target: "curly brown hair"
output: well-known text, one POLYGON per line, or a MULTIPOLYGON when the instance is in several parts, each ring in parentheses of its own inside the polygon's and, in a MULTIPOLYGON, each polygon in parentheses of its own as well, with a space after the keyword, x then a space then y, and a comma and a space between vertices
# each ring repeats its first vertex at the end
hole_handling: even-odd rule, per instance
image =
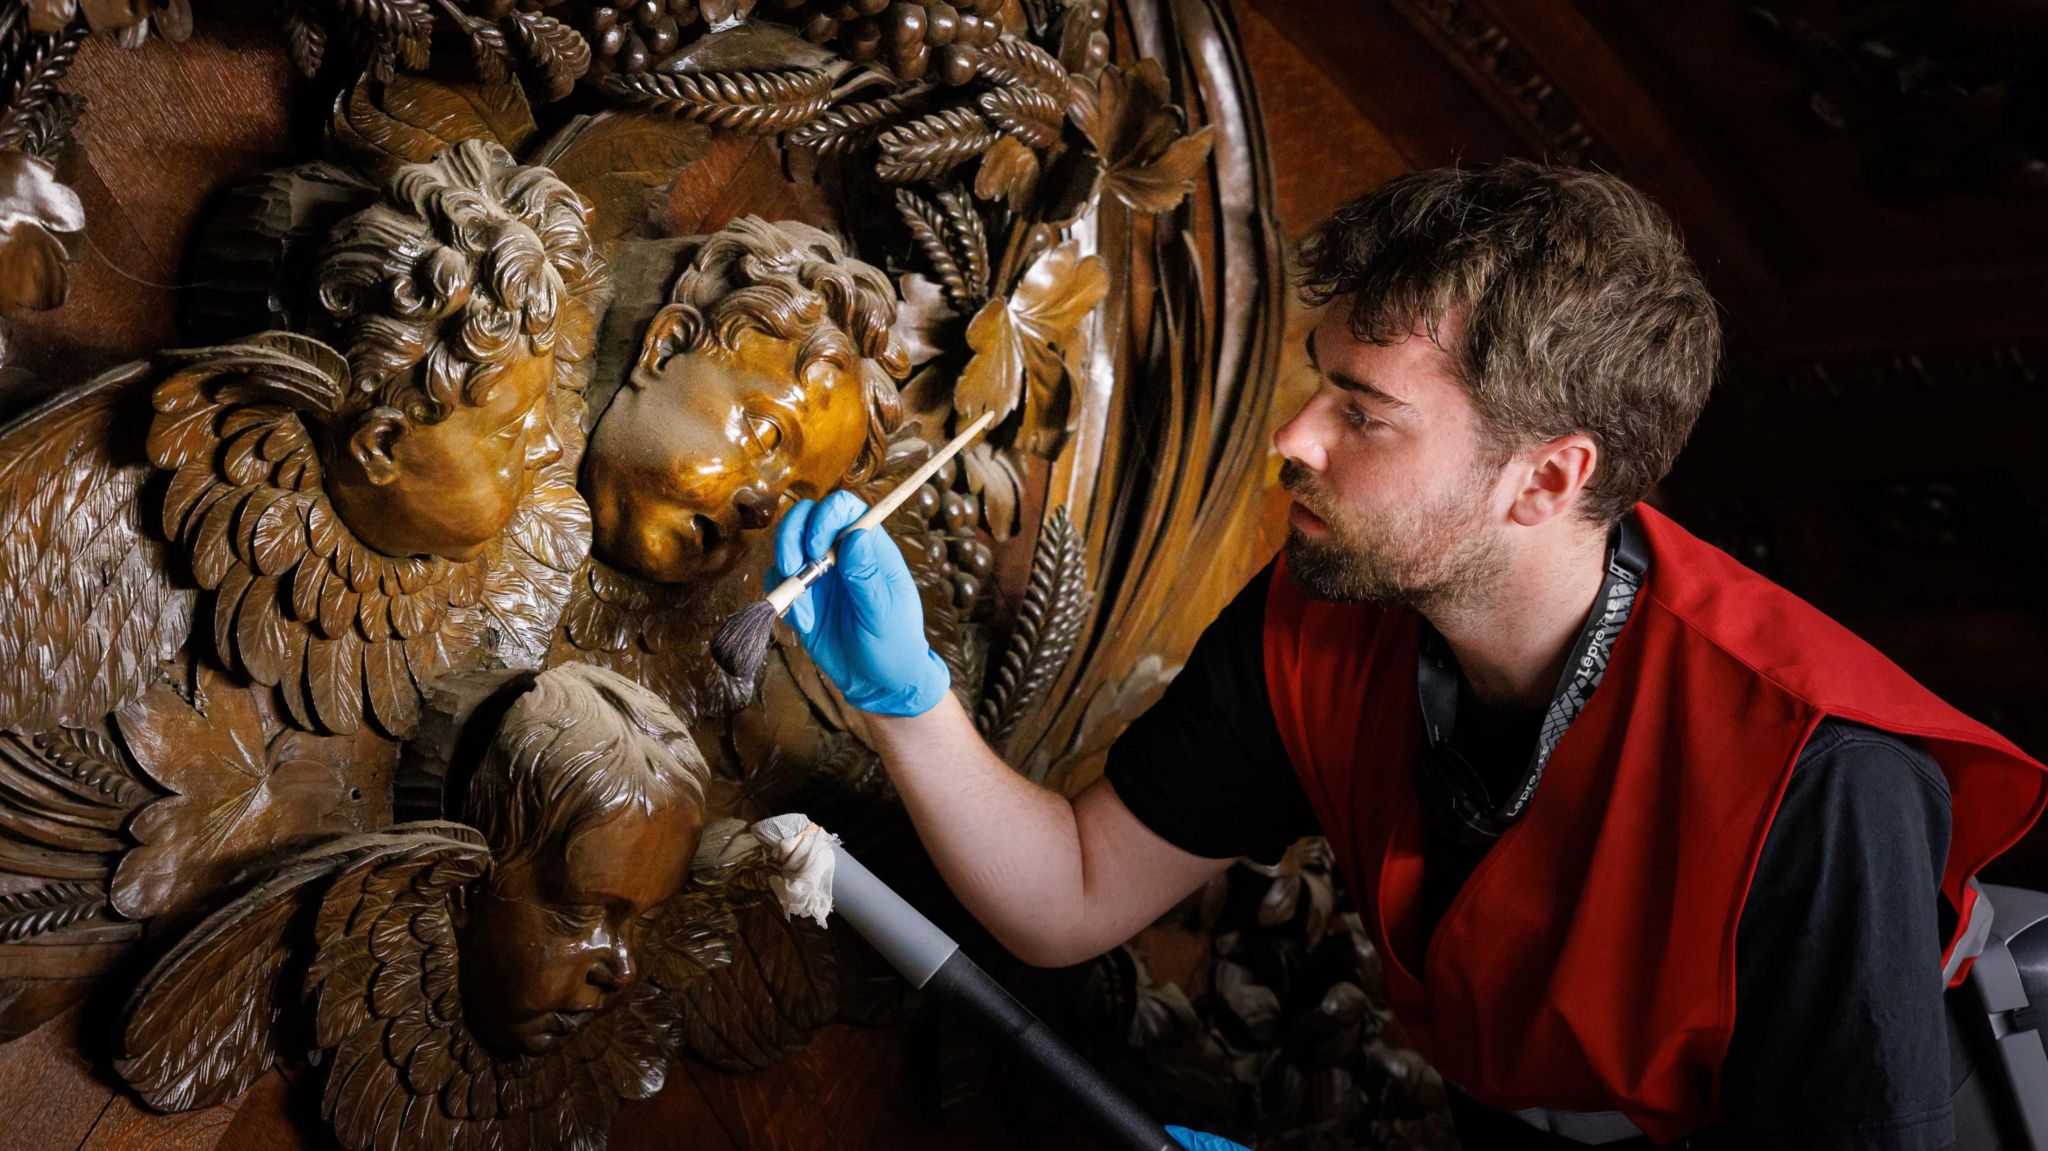
POLYGON ((842 484, 862 483, 879 468, 902 418, 898 381, 909 373, 909 357, 890 337, 897 307, 896 294, 881 271, 847 253, 844 243, 829 233, 796 221, 771 222, 744 215, 703 241, 670 293, 680 315, 667 334, 663 354, 688 354, 711 346, 731 351, 743 331, 756 331, 776 339, 800 341, 795 371, 800 379, 812 362, 827 361, 843 370, 860 372, 869 427, 864 449, 842 484))
POLYGON ((458 404, 481 404, 505 366, 524 356, 554 353, 557 385, 570 387, 576 378, 571 366, 588 355, 594 335, 593 303, 604 285, 604 265, 591 240, 581 197, 547 167, 522 165, 496 142, 472 138, 451 145, 429 162, 405 165, 390 179, 381 201, 337 224, 322 259, 318 300, 350 365, 359 396, 400 411, 412 423, 438 423, 458 404))
POLYGON ((1300 249, 1297 282, 1305 301, 1317 306, 1347 296, 1354 336, 1379 344, 1399 341, 1420 321, 1428 335, 1449 353, 1486 427, 1487 446, 1502 462, 1514 448, 1572 433, 1585 433, 1598 444, 1598 463, 1579 507, 1584 518, 1605 525, 1627 512, 1667 473, 1707 401, 1720 355, 1721 334, 1715 305, 1667 216, 1639 190, 1609 174, 1516 160, 1475 168, 1444 168, 1405 174, 1342 206, 1307 238, 1300 249), (1460 315, 1452 345, 1445 345, 1439 330, 1453 313, 1460 315))

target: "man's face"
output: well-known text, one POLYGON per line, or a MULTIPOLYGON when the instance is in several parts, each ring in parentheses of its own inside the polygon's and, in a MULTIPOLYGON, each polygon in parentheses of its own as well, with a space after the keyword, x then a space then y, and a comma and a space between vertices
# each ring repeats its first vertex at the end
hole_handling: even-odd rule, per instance
MULTIPOLYGON (((1276 433, 1275 444, 1284 458, 1280 480, 1293 497, 1286 550, 1289 572, 1316 597, 1432 610, 1461 602, 1493 581, 1506 564, 1499 492, 1503 461, 1487 447, 1477 409, 1453 372, 1453 359, 1417 325, 1415 333, 1385 347, 1357 339, 1349 330, 1350 297, 1339 297, 1329 305, 1309 344, 1320 375, 1317 389, 1302 410, 1276 433)), ((1438 328, 1446 345, 1458 339, 1454 317, 1438 328)))
POLYGON ((784 497, 816 498, 833 489, 855 464, 867 439, 868 418, 859 370, 815 360, 800 377, 796 370, 798 343, 745 331, 730 352, 712 345, 681 356, 659 353, 667 324, 658 314, 630 383, 616 396, 596 427, 585 458, 584 485, 592 510, 594 548, 606 562, 667 583, 720 574, 732 566, 743 549, 740 532, 768 527, 784 497))
POLYGON ((373 414, 354 428, 330 474, 329 491, 352 530, 370 546, 391 555, 437 555, 460 561, 470 559, 507 527, 531 487, 534 470, 561 457, 562 448, 553 428, 550 392, 556 364, 552 353, 513 360, 502 368, 481 405, 458 404, 442 421, 403 427, 380 426, 373 414))
POLYGON ((472 898, 460 934, 460 974, 466 1021, 484 1043, 502 1052, 545 1053, 554 1050, 617 1002, 639 977, 645 947, 658 944, 647 937, 649 913, 681 891, 702 831, 701 815, 692 803, 673 803, 649 813, 632 810, 576 831, 559 850, 546 849, 493 873, 472 898))

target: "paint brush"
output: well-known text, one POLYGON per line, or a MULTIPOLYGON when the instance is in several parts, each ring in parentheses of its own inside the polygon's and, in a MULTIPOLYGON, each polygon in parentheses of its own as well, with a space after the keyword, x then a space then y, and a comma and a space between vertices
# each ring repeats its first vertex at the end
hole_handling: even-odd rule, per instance
MULTIPOLYGON (((751 684, 764 661, 774 621, 782 616, 797 598, 836 563, 838 540, 825 556, 804 566, 770 591, 765 599, 756 602, 729 618, 716 633, 711 645, 714 660, 728 673, 751 684)), ((856 531, 878 526, 918 490, 924 483, 993 422, 993 412, 984 413, 838 535, 839 540, 856 531)))

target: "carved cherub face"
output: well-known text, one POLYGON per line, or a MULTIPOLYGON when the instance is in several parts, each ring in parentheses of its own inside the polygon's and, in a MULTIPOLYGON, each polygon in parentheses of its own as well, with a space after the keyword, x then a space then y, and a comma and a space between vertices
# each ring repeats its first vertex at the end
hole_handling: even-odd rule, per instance
POLYGON ((507 364, 482 404, 458 406, 438 422, 409 424, 392 409, 379 407, 359 416, 350 435, 331 449, 327 470, 329 495, 357 535, 377 550, 393 555, 437 555, 460 561, 471 559, 508 526, 531 487, 536 470, 562 457, 562 446, 551 419, 550 391, 557 364, 552 354, 542 353, 507 364))
POLYGON ((544 168, 521 166, 496 143, 466 139, 429 162, 400 168, 379 203, 341 222, 330 239, 320 269, 319 300, 351 371, 353 400, 324 427, 325 486, 338 512, 357 537, 384 555, 471 559, 510 525, 540 468, 560 456, 550 389, 569 380, 568 366, 585 358, 592 336, 592 299, 603 276, 576 193, 544 168))
POLYGON ((724 572, 740 554, 740 532, 768 526, 783 498, 818 498, 853 472, 869 439, 869 417, 861 371, 819 357, 798 369, 800 343, 754 331, 740 332, 731 351, 714 345, 684 354, 665 354, 678 307, 670 304, 653 322, 629 387, 619 393, 594 434, 585 483, 593 509, 596 545, 612 562, 668 583, 724 572))
POLYGON ((571 833, 565 843, 496 871, 472 898, 460 937, 460 960, 467 1018, 478 1037, 495 1048, 538 1054, 554 1050, 615 1003, 640 977, 650 913, 681 892, 702 832, 702 816, 693 804, 673 804, 649 812, 629 811, 571 833))
POLYGON ((703 831, 702 788, 708 769, 679 718, 654 694, 614 673, 586 665, 567 665, 545 672, 510 707, 469 789, 469 814, 491 848, 491 870, 469 893, 456 917, 463 1011, 472 1032, 489 1047, 506 1054, 552 1052, 615 1006, 640 978, 648 950, 666 942, 648 937, 651 919, 682 892, 703 831))
POLYGON ((646 332, 632 374, 597 422, 585 460, 582 486, 592 511, 594 548, 608 563, 658 581, 679 582, 720 574, 740 557, 744 531, 767 528, 784 498, 812 497, 866 478, 880 461, 901 415, 895 381, 907 373, 907 358, 888 336, 897 301, 879 271, 847 255, 837 239, 808 225, 743 217, 703 242, 646 332))

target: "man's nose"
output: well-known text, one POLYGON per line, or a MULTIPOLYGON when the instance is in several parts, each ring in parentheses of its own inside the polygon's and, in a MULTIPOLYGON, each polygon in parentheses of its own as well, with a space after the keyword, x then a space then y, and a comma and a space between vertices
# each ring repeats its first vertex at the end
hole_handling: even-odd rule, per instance
POLYGON ((1306 405, 1274 433, 1273 443, 1275 450, 1285 459, 1292 460, 1314 471, 1323 471, 1327 463, 1326 454, 1315 427, 1314 413, 1316 406, 1313 396, 1306 405))
POLYGON ((760 488, 749 484, 740 488, 734 493, 732 500, 742 527, 751 530, 765 529, 773 522, 777 501, 760 488))

